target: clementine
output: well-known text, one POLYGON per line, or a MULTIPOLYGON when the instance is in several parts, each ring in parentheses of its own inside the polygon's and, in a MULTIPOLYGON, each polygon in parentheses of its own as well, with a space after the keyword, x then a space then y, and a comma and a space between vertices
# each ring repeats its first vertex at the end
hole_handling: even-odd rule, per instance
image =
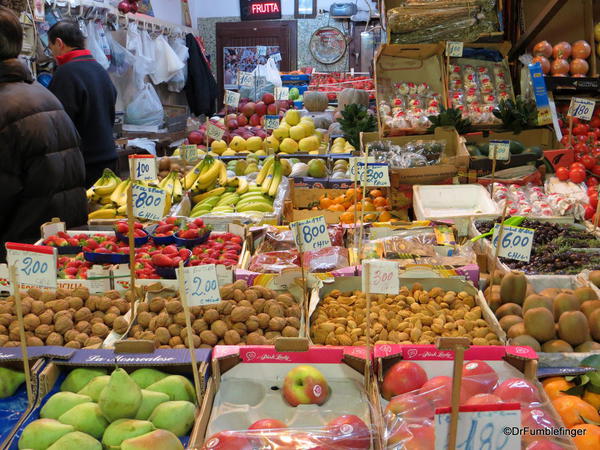
POLYGON ((565 396, 560 396, 551 401, 553 405, 567 427, 583 424, 584 422, 583 417, 596 423, 600 423, 600 416, 594 407, 580 398, 572 395, 563 395, 565 396))
POLYGON ((599 394, 586 390, 582 398, 582 399, 590 404, 596 408, 597 410, 600 409, 600 394, 599 394))
POLYGON ((543 386, 546 393, 551 401, 558 397, 568 395, 563 392, 573 387, 573 383, 567 382, 564 378, 558 377, 553 377, 551 382, 544 382, 543 386))
POLYGON ((333 204, 333 200, 327 197, 322 197, 319 202, 320 208, 322 209, 326 209, 333 204))
POLYGON ((331 206, 327 208, 327 210, 337 212, 345 212, 345 209, 343 205, 339 204, 332 204, 331 206))
POLYGON ((340 222, 346 224, 350 224, 354 223, 354 213, 352 212, 344 212, 340 217, 340 222))
POLYGON ((383 195, 382 191, 378 189, 374 189, 369 192, 369 195, 373 198, 383 197, 383 195))
POLYGON ((573 440, 578 450, 596 450, 600 448, 600 426, 595 425, 591 424, 582 424, 571 427, 571 429, 580 430, 584 430, 584 434, 575 436, 573 440))
POLYGON ((377 207, 383 207, 387 206, 387 199, 383 197, 376 197, 373 202, 373 204, 377 207))
POLYGON ((364 203, 364 211, 367 211, 372 212, 376 211, 375 207, 372 202, 366 201, 364 203))
POLYGON ((392 218, 391 213, 387 211, 383 211, 379 216, 378 220, 381 222, 389 222, 392 218))

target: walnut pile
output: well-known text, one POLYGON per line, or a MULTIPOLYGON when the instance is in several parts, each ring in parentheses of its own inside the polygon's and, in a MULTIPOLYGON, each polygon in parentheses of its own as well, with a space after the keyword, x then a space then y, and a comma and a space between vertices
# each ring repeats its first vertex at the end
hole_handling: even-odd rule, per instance
MULTIPOLYGON (((482 317, 481 307, 476 306, 474 297, 466 292, 458 293, 437 288, 426 291, 418 282, 410 289, 403 285, 398 296, 371 294, 371 323, 371 344, 433 344, 436 337, 468 337, 473 345, 503 345, 482 317)), ((346 292, 335 290, 320 302, 312 317, 310 335, 315 344, 336 345, 366 345, 366 296, 362 291, 346 292)))
MULTIPOLYGON (((248 286, 245 281, 241 280, 220 288, 222 302, 214 305, 190 307, 190 312, 194 347, 199 348, 211 348, 216 345, 272 345, 277 337, 298 337, 300 327, 301 309, 291 294, 276 292, 261 286, 248 286)), ((148 303, 139 304, 136 324, 131 327, 128 339, 141 339, 154 341, 157 348, 188 348, 188 336, 183 305, 178 297, 166 298, 158 296, 154 298, 148 303)))
MULTIPOLYGON (((122 297, 117 291, 110 291, 100 295, 90 295, 87 288, 79 288, 72 290, 59 288, 54 293, 33 288, 21 294, 24 326, 28 346, 39 346, 48 345, 63 346, 77 349, 101 344, 113 328, 117 333, 124 333, 130 325, 124 315, 129 311, 130 302, 122 297)), ((0 301, 0 347, 15 347, 20 345, 19 330, 14 297, 10 296, 4 301, 0 301)))

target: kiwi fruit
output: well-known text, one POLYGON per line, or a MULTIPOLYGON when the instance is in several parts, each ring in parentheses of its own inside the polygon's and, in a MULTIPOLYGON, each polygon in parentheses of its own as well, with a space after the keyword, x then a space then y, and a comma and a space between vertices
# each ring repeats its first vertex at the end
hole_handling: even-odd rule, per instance
POLYGON ((507 303, 500 306, 495 312, 496 318, 500 319, 505 316, 511 315, 522 316, 522 307, 515 303, 507 303))
POLYGON ((526 346, 530 347, 537 352, 541 352, 541 347, 539 343, 536 339, 531 336, 526 334, 522 334, 510 340, 511 345, 526 346))
POLYGON ((573 352, 573 349, 571 345, 563 340, 558 339, 554 339, 546 342, 542 345, 542 352, 553 353, 569 352, 573 352))
MULTIPOLYGON (((559 337, 573 346, 576 346, 590 340, 590 328, 585 314, 580 311, 566 311, 560 316, 559 323, 559 337)), ((594 313, 592 313, 591 318, 594 313)), ((600 315, 598 317, 600 320, 600 315)))
POLYGON ((554 339, 555 335, 555 330, 554 325, 555 325, 553 313, 547 307, 537 307, 528 310, 524 316, 524 326, 527 333, 542 343, 554 339))

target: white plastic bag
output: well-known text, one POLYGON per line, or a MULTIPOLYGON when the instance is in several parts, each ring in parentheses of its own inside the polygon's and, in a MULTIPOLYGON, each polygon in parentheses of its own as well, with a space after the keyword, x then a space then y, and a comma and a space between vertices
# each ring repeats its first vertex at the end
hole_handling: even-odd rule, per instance
POLYGON ((125 48, 118 43, 112 36, 110 32, 106 34, 108 43, 110 47, 111 55, 111 63, 108 71, 120 77, 124 76, 135 65, 136 57, 125 48))
POLYGON ((180 70, 169 80, 168 85, 168 90, 172 92, 181 92, 185 85, 187 78, 187 61, 189 58, 189 50, 182 38, 176 38, 170 41, 170 45, 173 50, 184 64, 181 70, 180 70))
POLYGON ((92 21, 89 21, 87 27, 88 36, 87 39, 87 47, 90 51, 95 59, 104 69, 108 69, 110 63, 104 52, 100 42, 99 42, 97 33, 95 27, 96 24, 92 21))
POLYGON ((131 103, 127 106, 125 114, 125 123, 135 125, 162 126, 164 119, 164 111, 160 99, 153 86, 149 83, 145 83, 143 88, 134 98, 131 103))
POLYGON ((273 58, 271 56, 265 65, 258 65, 254 71, 255 77, 263 77, 266 81, 270 83, 275 87, 282 87, 282 82, 279 70, 273 58))
POLYGON ((160 84, 168 81, 180 70, 184 67, 184 64, 167 42, 163 35, 159 35, 155 40, 156 49, 155 58, 155 66, 156 68, 150 76, 154 84, 160 84))
POLYGON ((148 69, 147 74, 151 75, 156 68, 155 59, 156 61, 156 46, 154 41, 146 30, 141 31, 142 50, 142 54, 139 56, 143 56, 145 60, 152 62, 148 69))

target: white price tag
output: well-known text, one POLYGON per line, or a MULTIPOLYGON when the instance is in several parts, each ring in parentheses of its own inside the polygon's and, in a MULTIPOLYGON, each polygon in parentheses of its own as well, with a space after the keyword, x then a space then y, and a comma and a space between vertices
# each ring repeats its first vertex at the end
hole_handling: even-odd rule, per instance
POLYGON ((133 184, 132 189, 133 215, 138 218, 156 221, 160 220, 165 214, 166 191, 162 189, 153 187, 148 187, 141 185, 133 184))
MULTIPOLYGON (((513 449, 521 448, 521 412, 518 403, 507 403, 505 404, 481 405, 466 405, 459 408, 456 445, 456 449, 480 449, 487 448, 488 450, 513 449)), ((448 449, 448 439, 451 419, 450 408, 440 408, 441 414, 436 411, 434 424, 435 434, 435 450, 448 449)))
POLYGON ((240 86, 251 87, 253 86, 255 82, 253 73, 251 72, 247 72, 239 71, 237 77, 237 81, 240 86))
POLYGON ((184 276, 187 299, 188 306, 199 306, 215 304, 221 302, 219 286, 216 268, 215 264, 207 264, 188 267, 184 268, 184 276))
POLYGON ((570 105, 568 112, 568 116, 585 120, 591 120, 593 113, 595 105, 595 101, 587 99, 581 98, 572 97, 570 105))
POLYGON ((507 140, 492 140, 489 144, 489 158, 494 160, 494 154, 496 160, 503 161, 508 161, 510 158, 510 142, 507 140))
POLYGON ((156 160, 154 155, 130 155, 129 158, 130 165, 133 165, 133 172, 135 180, 157 180, 156 160))
POLYGON ((226 106, 230 106, 234 108, 237 108, 239 104, 240 98, 240 93, 228 90, 225 90, 224 103, 226 106))
POLYGON ((267 54, 267 47, 265 46, 257 46, 258 57, 259 56, 266 56, 267 54))
MULTIPOLYGON (((390 186, 389 167, 387 163, 367 163, 366 181, 366 185, 376 187, 386 187, 390 186)), ((357 164, 357 173, 358 182, 362 185, 365 181, 365 175, 363 172, 365 166, 364 162, 359 161, 357 164)))
MULTIPOLYGON (((516 260, 529 262, 530 258, 535 230, 527 228, 505 225, 503 229, 502 238, 498 256, 516 260)), ((492 242, 493 247, 495 248, 497 244, 500 225, 495 224, 492 242)))
POLYGON ((296 244, 303 252, 319 250, 323 248, 332 247, 324 216, 315 217, 290 223, 290 229, 292 230, 296 244))
POLYGON ((399 270, 398 263, 393 261, 379 260, 364 260, 362 272, 363 276, 362 282, 363 284, 363 290, 367 290, 370 293, 397 295, 400 289, 399 274, 399 270))
POLYGON ((281 61, 282 60, 281 55, 280 53, 276 53, 271 56, 276 63, 281 61))
POLYGON ((289 100, 289 88, 287 87, 275 87, 274 90, 274 94, 275 100, 289 100))
MULTIPOLYGON (((350 178, 354 180, 356 163, 359 162, 364 164, 365 160, 365 157, 350 157, 349 160, 348 171, 350 178)), ((371 156, 367 157, 367 163, 375 163, 375 157, 371 156)))
POLYGON ((463 42, 451 41, 447 41, 446 44, 446 55, 450 57, 462 57, 463 55, 463 42))
POLYGON ((280 124, 279 117, 280 116, 268 115, 265 118, 264 128, 268 130, 274 130, 278 128, 280 124))
POLYGON ((197 145, 193 144, 189 145, 181 145, 180 148, 180 154, 182 158, 186 161, 190 162, 194 161, 198 159, 198 150, 197 145))
POLYGON ((57 250, 53 247, 7 242, 6 244, 8 266, 15 265, 17 269, 17 276, 20 285, 33 286, 43 288, 56 289, 57 285, 57 250))
POLYGON ((221 128, 217 126, 210 122, 209 122, 206 129, 206 135, 210 138, 217 141, 222 139, 223 136, 225 131, 221 128))

